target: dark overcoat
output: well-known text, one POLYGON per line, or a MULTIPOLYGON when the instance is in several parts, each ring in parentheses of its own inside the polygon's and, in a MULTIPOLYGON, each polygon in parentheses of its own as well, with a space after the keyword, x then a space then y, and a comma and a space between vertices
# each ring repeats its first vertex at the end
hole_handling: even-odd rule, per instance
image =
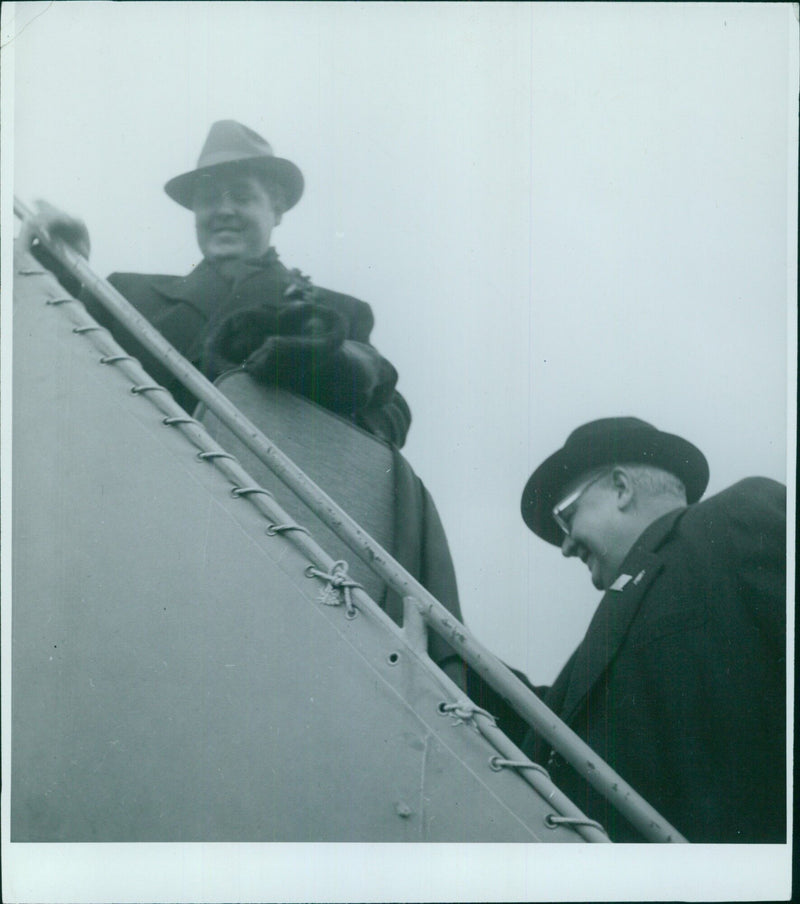
MULTIPOLYGON (((605 593, 582 642, 545 696, 545 703, 691 842, 783 842, 786 834, 786 607, 785 486, 764 478, 748 478, 709 499, 664 515, 644 532, 626 558, 615 586, 625 586, 605 593)), ((531 733, 523 744, 526 753, 547 766, 555 783, 592 817, 606 826, 613 841, 637 841, 643 839, 558 755, 531 733)))
MULTIPOLYGON (((198 367, 213 381, 220 371, 205 364, 204 355, 209 338, 233 315, 247 311, 269 312, 276 316, 296 299, 312 296, 314 303, 336 312, 343 320, 346 340, 364 345, 370 350, 370 358, 380 364, 379 384, 373 394, 374 402, 336 411, 400 448, 404 442, 412 418, 407 403, 394 388, 397 375, 393 367, 376 353, 368 342, 375 319, 368 304, 350 296, 312 285, 299 271, 289 270, 281 262, 272 248, 256 267, 241 263, 237 279, 227 279, 205 259, 185 277, 114 272, 108 280, 181 354, 198 367)), ((82 299, 93 316, 101 323, 111 328, 120 344, 140 361, 154 379, 169 390, 183 407, 191 411, 196 401, 185 387, 125 329, 116 324, 90 293, 84 292, 82 299)))
MULTIPOLYGON (((213 380, 220 374, 204 364, 204 354, 209 339, 226 319, 240 312, 266 309, 277 313, 297 297, 309 298, 310 282, 298 272, 286 269, 271 248, 258 267, 242 265, 237 280, 225 280, 214 267, 204 260, 186 277, 124 273, 113 273, 108 280, 182 354, 213 380)), ((391 386, 376 393, 380 401, 352 413, 351 421, 393 444, 395 497, 393 557, 461 621, 461 615, 455 573, 446 537, 436 507, 427 489, 398 450, 404 441, 412 418, 404 398, 393 389, 397 372, 381 358, 381 374, 388 368, 391 386)), ((126 351, 138 358, 154 380, 169 389, 180 405, 191 412, 197 401, 160 361, 149 353, 125 328, 119 325, 87 291, 81 296, 90 313, 111 331, 126 351)), ((368 346, 374 320, 370 305, 350 296, 313 286, 313 302, 336 311, 345 323, 345 339, 368 346)), ((458 657, 446 642, 430 631, 428 650, 432 659, 442 666, 458 657)), ((388 589, 383 599, 377 601, 395 621, 402 622, 403 599, 388 589)))

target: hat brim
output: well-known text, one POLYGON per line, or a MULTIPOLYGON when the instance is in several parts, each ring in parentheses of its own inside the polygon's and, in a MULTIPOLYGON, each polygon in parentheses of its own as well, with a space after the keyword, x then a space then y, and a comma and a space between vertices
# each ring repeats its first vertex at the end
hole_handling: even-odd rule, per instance
POLYGON ((298 167, 289 160, 283 158, 256 156, 236 159, 198 168, 170 179, 164 186, 164 190, 170 198, 183 207, 192 210, 195 190, 198 179, 202 177, 211 177, 245 166, 249 169, 257 169, 272 178, 282 186, 286 194, 286 211, 296 205, 302 195, 304 187, 304 178, 298 167))
POLYGON ((610 435, 590 444, 566 446, 552 455, 536 469, 527 482, 522 495, 521 506, 522 517, 532 531, 547 542, 560 547, 564 536, 552 516, 552 509, 563 497, 565 489, 573 482, 589 471, 601 466, 629 463, 646 464, 661 468, 678 477, 686 487, 687 503, 692 504, 701 498, 708 484, 709 470, 706 458, 697 447, 678 436, 654 430, 645 435, 610 435))

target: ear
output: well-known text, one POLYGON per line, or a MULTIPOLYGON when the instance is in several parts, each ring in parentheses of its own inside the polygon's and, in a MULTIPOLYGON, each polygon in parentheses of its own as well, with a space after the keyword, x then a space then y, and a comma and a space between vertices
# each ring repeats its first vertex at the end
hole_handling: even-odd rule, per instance
POLYGON ((627 510, 632 506, 635 496, 635 490, 632 478, 628 471, 624 467, 618 466, 613 469, 611 475, 612 483, 616 496, 616 503, 618 510, 623 511, 627 510))

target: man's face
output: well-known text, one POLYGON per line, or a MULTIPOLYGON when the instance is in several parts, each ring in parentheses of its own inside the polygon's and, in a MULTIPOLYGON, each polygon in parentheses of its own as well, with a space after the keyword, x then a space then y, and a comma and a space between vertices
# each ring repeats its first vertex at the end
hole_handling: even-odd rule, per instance
POLYGON ((272 229, 280 222, 280 216, 276 213, 271 199, 264 185, 256 176, 246 173, 228 173, 200 180, 195 191, 194 206, 196 233, 199 246, 205 258, 211 260, 246 260, 260 258, 269 248, 272 229))
POLYGON ((585 475, 567 487, 562 497, 564 499, 585 485, 584 489, 571 504, 561 512, 561 517, 569 529, 569 533, 564 536, 561 547, 563 556, 579 557, 589 568, 593 585, 598 589, 607 589, 614 580, 631 544, 623 539, 621 519, 622 515, 617 504, 618 496, 609 473, 598 475, 585 475))

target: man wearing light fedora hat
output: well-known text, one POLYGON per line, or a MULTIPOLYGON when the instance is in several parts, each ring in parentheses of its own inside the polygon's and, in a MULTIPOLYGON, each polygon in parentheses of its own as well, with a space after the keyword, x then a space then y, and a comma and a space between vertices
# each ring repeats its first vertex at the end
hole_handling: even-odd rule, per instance
MULTIPOLYGON (((316 286, 306 276, 283 265, 271 243, 272 231, 301 197, 304 186, 303 174, 293 162, 276 156, 268 142, 246 126, 229 119, 213 123, 194 168, 167 181, 165 191, 172 200, 193 213, 196 238, 204 259, 185 277, 115 272, 108 280, 184 356, 212 380, 233 369, 244 369, 253 379, 301 394, 391 444, 394 486, 392 555, 457 617, 461 617, 454 571, 446 538, 432 498, 398 450, 404 443, 411 419, 409 407, 396 389, 397 371, 369 342, 374 320, 370 305, 353 297, 316 286)), ((42 246, 32 250, 80 298, 97 321, 110 329, 128 353, 138 358, 150 375, 191 413, 196 401, 171 372, 124 328, 117 324, 93 296, 74 284, 42 246)), ((41 201, 37 217, 39 226, 88 257, 90 244, 85 223, 41 201)), ((455 659, 452 648, 438 637, 431 637, 429 653, 441 665, 455 659)), ((402 600, 389 593, 382 603, 390 613, 402 612, 402 600)))
MULTIPOLYGON (((536 535, 587 565, 594 586, 605 592, 583 640, 550 689, 539 689, 548 705, 680 832, 693 842, 783 842, 786 838, 786 635, 786 495, 784 486, 766 478, 748 478, 701 502, 710 475, 706 458, 692 443, 631 416, 595 420, 576 429, 561 448, 538 466, 525 485, 521 504, 523 520, 536 535)), ((554 781, 589 814, 607 826, 613 841, 643 840, 545 741, 530 732, 522 746, 535 759, 545 761, 554 781)))
MULTIPOLYGON (((370 305, 353 297, 313 285, 307 276, 283 266, 270 240, 283 215, 298 203, 305 187, 302 173, 293 162, 275 155, 267 140, 233 119, 213 123, 193 169, 169 180, 164 187, 169 198, 194 213, 196 238, 204 259, 186 277, 115 273, 108 280, 211 380, 230 368, 243 367, 255 380, 276 384, 306 396, 399 448, 405 441, 411 417, 407 403, 396 390, 397 370, 368 343, 374 320, 370 305)), ((116 338, 189 410, 196 401, 166 368, 125 331, 113 325, 116 338)), ((90 242, 84 223, 40 201, 40 224, 88 257, 90 242)), ((103 308, 85 293, 83 299, 97 320, 112 327, 103 308)))

